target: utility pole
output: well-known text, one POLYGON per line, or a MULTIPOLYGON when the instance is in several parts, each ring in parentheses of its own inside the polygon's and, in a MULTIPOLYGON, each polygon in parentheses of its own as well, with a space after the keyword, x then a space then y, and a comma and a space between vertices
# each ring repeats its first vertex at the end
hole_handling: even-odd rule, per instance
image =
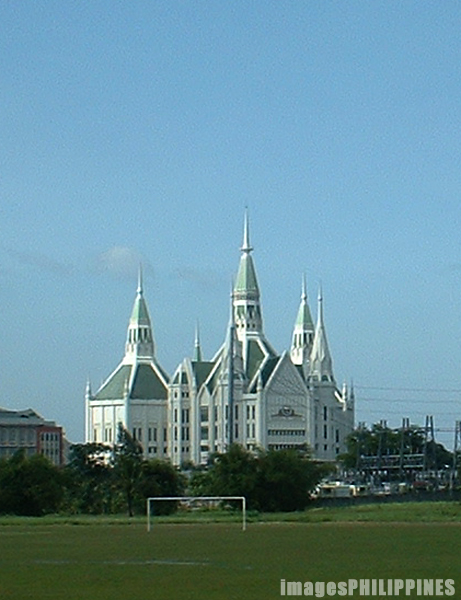
POLYGON ((233 308, 233 292, 231 295, 231 313, 229 329, 229 345, 228 350, 229 354, 228 359, 228 409, 229 413, 228 417, 229 435, 229 447, 232 445, 234 438, 233 432, 234 428, 234 344, 235 324, 233 308))
POLYGON ((455 433, 454 442, 453 457, 451 474, 450 481, 450 490, 453 491, 456 481, 458 477, 458 454, 461 448, 461 421, 457 420, 455 423, 455 433))

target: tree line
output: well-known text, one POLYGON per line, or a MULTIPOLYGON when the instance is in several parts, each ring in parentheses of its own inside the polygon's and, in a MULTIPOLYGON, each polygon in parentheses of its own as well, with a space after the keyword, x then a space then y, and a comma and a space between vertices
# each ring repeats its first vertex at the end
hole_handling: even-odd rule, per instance
MULTIPOLYGON (((325 474, 325 468, 312 460, 307 451, 300 452, 292 450, 260 451, 255 454, 234 443, 226 453, 212 455, 207 466, 178 470, 169 461, 156 459, 145 460, 141 446, 124 428, 119 427, 117 443, 113 448, 99 443, 78 444, 71 446, 68 465, 58 468, 41 455, 28 456, 20 451, 10 458, 0 460, 0 514, 10 514, 36 516, 60 512, 70 514, 118 514, 126 512, 130 516, 145 513, 146 498, 156 496, 221 496, 232 495, 245 496, 250 509, 265 511, 283 511, 302 510, 308 505, 311 492, 325 474)), ((165 513, 176 510, 175 502, 161 502, 155 511, 165 513)))

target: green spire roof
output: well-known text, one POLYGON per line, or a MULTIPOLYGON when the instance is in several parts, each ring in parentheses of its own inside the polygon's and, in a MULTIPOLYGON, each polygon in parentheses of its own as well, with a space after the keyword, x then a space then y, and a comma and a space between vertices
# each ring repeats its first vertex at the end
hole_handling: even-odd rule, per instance
POLYGON ((143 295, 143 288, 142 269, 140 265, 139 269, 137 293, 130 320, 131 322, 135 322, 140 325, 146 325, 150 327, 151 323, 149 313, 146 302, 143 295))
POLYGON ((150 326, 150 319, 148 310, 146 302, 142 294, 138 293, 134 304, 133 309, 130 320, 131 322, 135 322, 141 325, 146 325, 150 326))
POLYGON ((294 326, 300 326, 303 328, 314 331, 313 322, 307 300, 307 296, 305 276, 304 278, 303 276, 301 302, 296 321, 294 326))
POLYGON ((320 288, 318 299, 318 317, 314 340, 311 357, 311 375, 318 379, 320 381, 327 381, 334 382, 334 379, 332 365, 332 361, 328 345, 325 329, 323 315, 323 298, 322 291, 320 288))
POLYGON ((244 228, 243 243, 241 249, 242 254, 240 261, 234 289, 235 292, 251 292, 259 294, 259 289, 257 281, 256 273, 251 253, 253 249, 250 243, 249 234, 248 214, 245 212, 244 228))
POLYGON ((234 288, 235 292, 251 292, 260 294, 254 265, 251 255, 248 253, 244 252, 241 257, 238 271, 234 288))
POLYGON ((151 322, 147 305, 143 295, 142 274, 140 269, 139 275, 137 292, 128 327, 127 338, 125 349, 125 356, 134 359, 135 357, 154 358, 154 342, 151 322))
POLYGON ((202 356, 200 340, 199 331, 199 327, 198 322, 196 326, 195 338, 193 360, 195 362, 201 362, 202 360, 202 356))

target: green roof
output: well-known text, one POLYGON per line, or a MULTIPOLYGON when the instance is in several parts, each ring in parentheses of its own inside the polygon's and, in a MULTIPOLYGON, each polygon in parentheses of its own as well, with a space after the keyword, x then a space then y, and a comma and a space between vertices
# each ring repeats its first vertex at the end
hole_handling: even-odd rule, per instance
POLYGON ((211 362, 207 362, 203 361, 197 362, 192 362, 192 367, 194 371, 196 381, 197 389, 204 383, 211 371, 215 363, 211 362))
POLYGON ((124 398, 127 382, 129 382, 132 365, 120 365, 118 369, 113 374, 103 385, 93 398, 101 400, 116 400, 124 398))
POLYGON ((134 322, 151 326, 149 313, 146 302, 144 298, 141 294, 138 294, 135 301, 132 312, 130 321, 134 322))
MULTIPOLYGON (((261 370, 261 376, 263 388, 265 386, 269 378, 274 370, 280 359, 280 357, 272 357, 268 358, 261 370)), ((249 392, 254 393, 256 392, 258 385, 258 380, 255 380, 249 392)))
POLYGON ((254 264, 251 255, 248 253, 243 253, 240 260, 239 267, 235 284, 234 291, 239 292, 251 292, 259 294, 259 290, 257 280, 254 264))
POLYGON ((314 327, 311 314, 307 302, 302 302, 299 309, 296 321, 296 325, 303 326, 308 326, 313 332, 314 327))
POLYGON ((261 348, 259 343, 255 340, 249 340, 247 350, 247 376, 249 381, 251 381, 256 373, 262 362, 265 356, 265 354, 261 348))
POLYGON ((139 364, 134 377, 133 387, 130 396, 134 399, 141 399, 145 400, 150 399, 166 399, 168 394, 167 386, 164 383, 151 364, 139 364))

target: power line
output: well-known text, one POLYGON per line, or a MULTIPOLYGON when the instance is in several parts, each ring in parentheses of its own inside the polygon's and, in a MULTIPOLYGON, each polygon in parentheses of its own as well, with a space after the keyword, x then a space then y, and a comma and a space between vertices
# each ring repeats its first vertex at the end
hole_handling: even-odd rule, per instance
POLYGON ((391 391, 403 391, 407 392, 430 393, 457 393, 461 394, 461 389, 454 389, 432 388, 416 388, 394 387, 389 387, 367 386, 358 386, 354 383, 354 389, 370 390, 391 391))
POLYGON ((403 402, 407 403, 412 402, 419 404, 432 404, 435 402, 438 404, 448 404, 457 403, 461 404, 461 398, 453 399, 445 399, 441 400, 439 399, 435 400, 427 399, 405 398, 384 398, 364 397, 359 395, 358 398, 359 400, 369 402, 403 402))

